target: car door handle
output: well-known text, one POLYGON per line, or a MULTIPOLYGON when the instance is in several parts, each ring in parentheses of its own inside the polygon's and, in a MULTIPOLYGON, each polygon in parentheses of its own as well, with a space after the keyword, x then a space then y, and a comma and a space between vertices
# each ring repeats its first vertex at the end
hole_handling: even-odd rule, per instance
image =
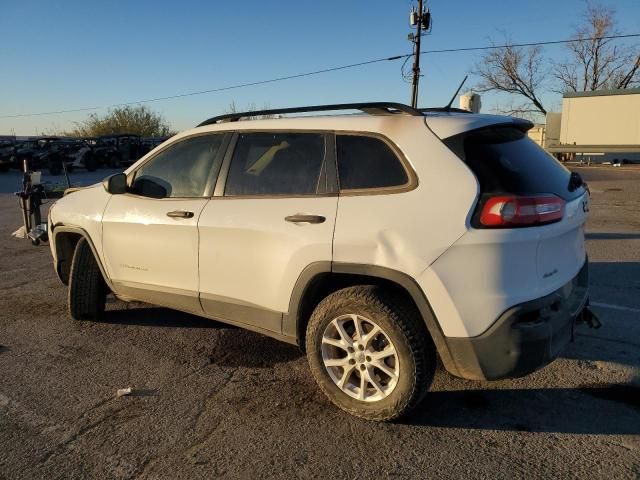
POLYGON ((311 215, 298 214, 289 216, 285 217, 286 222, 299 223, 304 223, 317 224, 322 223, 327 219, 323 216, 317 215, 311 215))
POLYGON ((174 211, 167 212, 167 216, 173 218, 192 218, 194 217, 194 213, 190 211, 187 211, 178 210, 174 211))

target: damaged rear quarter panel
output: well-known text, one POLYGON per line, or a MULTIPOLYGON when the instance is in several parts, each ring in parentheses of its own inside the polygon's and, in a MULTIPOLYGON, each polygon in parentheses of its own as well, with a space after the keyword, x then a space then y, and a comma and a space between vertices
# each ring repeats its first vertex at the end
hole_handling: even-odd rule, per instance
POLYGON ((425 126, 423 118, 409 117, 405 119, 398 118, 382 132, 403 154, 417 175, 418 185, 414 190, 378 194, 340 195, 334 240, 334 261, 386 267, 409 275, 416 278, 451 245, 467 231, 467 219, 474 204, 478 189, 476 179, 466 166, 425 126))

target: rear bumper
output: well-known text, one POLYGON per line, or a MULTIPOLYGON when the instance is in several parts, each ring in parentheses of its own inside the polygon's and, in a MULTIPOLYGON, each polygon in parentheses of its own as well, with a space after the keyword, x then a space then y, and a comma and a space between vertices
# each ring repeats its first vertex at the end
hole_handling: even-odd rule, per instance
POLYGON ((588 261, 586 261, 581 270, 573 279, 559 289, 547 296, 520 304, 505 311, 485 333, 472 338, 444 337, 456 368, 453 373, 466 379, 491 380, 524 376, 538 369, 554 360, 571 340, 575 322, 587 304, 589 296, 588 279, 588 261))

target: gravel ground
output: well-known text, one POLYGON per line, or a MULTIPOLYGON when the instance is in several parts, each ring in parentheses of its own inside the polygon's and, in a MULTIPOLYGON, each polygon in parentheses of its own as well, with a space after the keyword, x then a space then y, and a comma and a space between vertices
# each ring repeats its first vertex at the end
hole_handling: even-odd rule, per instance
POLYGON ((296 348, 259 335, 167 309, 110 301, 104 322, 74 322, 66 315, 66 289, 54 276, 48 247, 36 247, 8 235, 21 224, 16 199, 4 193, 0 201, 0 478, 210 478, 216 476, 234 478, 480 478, 640 478, 640 173, 610 169, 579 169, 589 181, 593 197, 587 244, 592 266, 592 301, 604 324, 600 330, 578 329, 576 341, 553 364, 525 378, 510 381, 474 382, 456 379, 439 369, 430 395, 414 414, 400 423, 376 424, 353 418, 333 407, 316 388, 304 358, 296 348), (134 395, 116 398, 117 388, 134 387, 134 395))

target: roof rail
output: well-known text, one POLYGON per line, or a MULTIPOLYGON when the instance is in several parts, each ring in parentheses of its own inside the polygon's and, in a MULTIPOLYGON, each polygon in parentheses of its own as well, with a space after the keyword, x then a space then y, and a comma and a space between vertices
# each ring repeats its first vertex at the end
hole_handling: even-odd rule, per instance
POLYGON ((456 113, 469 113, 467 114, 473 113, 468 110, 452 107, 431 107, 427 108, 420 108, 419 111, 423 113, 436 112, 440 112, 449 113, 447 112, 456 113))
POLYGON ((374 115, 382 115, 400 113, 412 116, 423 116, 420 111, 405 104, 389 102, 370 102, 368 103, 359 103, 341 104, 321 105, 289 108, 273 109, 225 114, 210 118, 199 124, 198 127, 203 126, 210 125, 225 121, 230 122, 238 121, 244 117, 281 114, 330 111, 349 110, 359 110, 366 113, 374 115))

